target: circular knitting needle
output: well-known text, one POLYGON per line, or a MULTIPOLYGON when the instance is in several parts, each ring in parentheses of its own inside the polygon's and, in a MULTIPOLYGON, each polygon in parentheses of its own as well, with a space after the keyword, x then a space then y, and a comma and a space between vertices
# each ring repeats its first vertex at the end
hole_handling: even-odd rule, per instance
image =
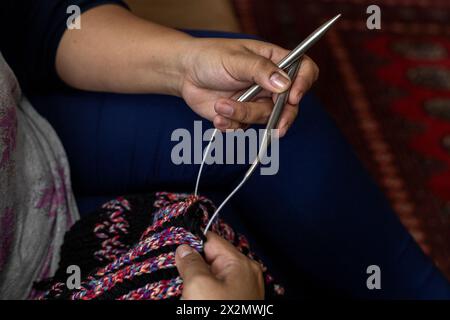
MULTIPOLYGON (((307 50, 319 40, 331 27, 341 16, 341 13, 327 22, 317 29, 311 34, 303 41, 282 60, 278 65, 278 67, 285 70, 293 63, 301 58, 307 50)), ((199 185, 205 162, 211 148, 213 142, 218 132, 218 129, 215 129, 209 142, 203 154, 202 160, 197 177, 194 194, 196 197, 198 194, 199 185)), ((247 102, 252 100, 263 89, 258 85, 256 84, 251 87, 243 94, 236 100, 239 102, 247 102)))
MULTIPOLYGON (((276 129, 279 123, 280 117, 289 97, 290 89, 285 92, 279 95, 276 100, 275 104, 265 130, 263 138, 261 141, 260 149, 256 158, 246 173, 244 177, 237 187, 232 191, 216 210, 213 215, 210 219, 204 231, 205 236, 212 224, 222 209, 228 202, 240 189, 248 180, 253 173, 261 162, 261 159, 265 156, 272 139, 272 130, 276 129)), ((300 61, 296 61, 289 68, 288 75, 291 80, 295 79, 299 70, 301 64, 300 61)))

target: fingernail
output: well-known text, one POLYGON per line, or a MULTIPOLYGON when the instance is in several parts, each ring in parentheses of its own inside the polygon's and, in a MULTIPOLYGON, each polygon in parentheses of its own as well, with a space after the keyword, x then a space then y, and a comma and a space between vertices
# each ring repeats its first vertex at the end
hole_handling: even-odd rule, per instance
POLYGON ((218 117, 218 120, 216 122, 217 125, 222 128, 228 128, 231 124, 231 122, 227 119, 222 117, 218 117))
POLYGON ((271 84, 276 88, 282 90, 287 90, 291 82, 288 76, 285 74, 279 71, 277 71, 271 75, 270 80, 271 84))
POLYGON ((281 123, 280 122, 279 129, 278 133, 280 138, 284 137, 284 136, 287 132, 288 127, 288 123, 283 123, 285 122, 281 123))
POLYGON ((232 116, 234 112, 234 108, 229 104, 225 103, 221 103, 216 106, 216 111, 220 114, 224 115, 225 116, 232 116))
POLYGON ((193 251, 192 248, 187 245, 182 245, 178 247, 177 252, 177 254, 181 257, 179 258, 183 258, 194 252, 193 251))

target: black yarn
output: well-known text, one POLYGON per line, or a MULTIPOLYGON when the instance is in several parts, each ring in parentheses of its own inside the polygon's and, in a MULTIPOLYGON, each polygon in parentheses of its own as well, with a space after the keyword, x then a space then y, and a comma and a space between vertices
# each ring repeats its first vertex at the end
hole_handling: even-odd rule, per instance
MULTIPOLYGON (((94 231, 96 225, 110 221, 112 210, 103 206, 94 212, 80 220, 66 233, 63 245, 61 249, 61 261, 54 277, 40 282, 35 285, 35 290, 46 291, 44 299, 55 300, 61 300, 70 299, 78 290, 69 290, 65 284, 68 276, 66 272, 68 266, 75 265, 80 266, 82 279, 85 279, 82 287, 87 285, 92 279, 99 279, 109 274, 96 275, 99 269, 105 266, 114 260, 103 256, 99 258, 94 254, 102 249, 102 243, 106 239, 100 239, 94 231), (56 290, 49 289, 56 284, 60 284, 56 290)), ((122 216, 127 222, 126 232, 119 231, 110 236, 118 235, 124 252, 129 250, 139 243, 142 235, 147 228, 153 224, 154 215, 160 208, 155 206, 155 200, 165 200, 167 205, 173 202, 168 194, 124 196, 129 204, 129 209, 123 208, 122 216)), ((173 217, 144 236, 148 238, 155 234, 172 227, 178 227, 188 231, 205 243, 206 237, 202 234, 206 218, 204 210, 205 208, 209 217, 214 211, 214 206, 208 201, 196 201, 181 215, 173 217)), ((107 300, 116 299, 132 291, 143 287, 150 283, 173 279, 179 276, 177 269, 173 267, 169 267, 140 275, 136 274, 131 278, 116 282, 113 286, 94 298, 96 300, 107 300)), ((178 245, 167 245, 154 250, 150 250, 132 259, 118 269, 134 264, 139 263, 166 253, 175 252, 178 245)), ((268 282, 265 287, 266 298, 274 298, 278 296, 273 282, 268 282)), ((233 244, 238 245, 240 240, 238 234, 234 234, 233 244)), ((250 251, 245 246, 241 248, 243 254, 249 255, 250 251)), ((108 230, 103 231, 108 237, 108 230)))

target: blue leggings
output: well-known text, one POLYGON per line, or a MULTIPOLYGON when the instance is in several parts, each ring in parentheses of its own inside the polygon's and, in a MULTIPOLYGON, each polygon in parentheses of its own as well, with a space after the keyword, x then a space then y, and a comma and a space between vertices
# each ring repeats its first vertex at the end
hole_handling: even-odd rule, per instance
MULTIPOLYGON (((266 259, 276 275, 284 284, 290 298, 329 297, 425 299, 450 299, 450 284, 423 253, 393 212, 385 198, 364 169, 318 100, 309 93, 301 103, 299 116, 287 136, 280 141, 280 169, 277 175, 271 176, 254 175, 221 214, 236 229, 246 233, 259 254, 266 259), (368 276, 367 267, 375 264, 381 269, 381 290, 369 290, 366 283, 368 276)), ((171 151, 176 142, 171 142, 171 133, 178 128, 185 128, 192 132, 194 120, 200 120, 180 98, 156 95, 126 95, 84 92, 68 90, 44 95, 34 95, 30 97, 32 104, 55 128, 67 152, 71 168, 73 186, 81 213, 85 214, 101 203, 117 195, 157 191, 193 191, 198 165, 174 165, 171 160, 171 151)), ((200 190, 218 203, 225 197, 245 171, 246 166, 230 165, 207 166, 200 190)), ((211 128, 210 124, 204 120, 203 129, 211 128)))

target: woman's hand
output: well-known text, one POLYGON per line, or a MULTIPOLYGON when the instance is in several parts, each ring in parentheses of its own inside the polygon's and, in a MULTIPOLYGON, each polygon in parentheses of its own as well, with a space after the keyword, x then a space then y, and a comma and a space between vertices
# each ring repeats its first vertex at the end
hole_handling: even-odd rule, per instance
MULTIPOLYGON (((276 64, 290 52, 273 44, 253 40, 209 39, 193 39, 189 44, 188 52, 184 58, 184 79, 181 83, 180 94, 194 111, 201 116, 214 122, 215 127, 221 130, 243 128, 251 124, 263 124, 267 122, 272 110, 276 94, 286 91, 291 86, 291 82, 286 73, 279 69, 276 64), (233 100, 254 83, 257 83, 265 89, 254 102, 241 103, 233 100)), ((293 82, 288 102, 280 119, 280 136, 284 135, 295 119, 298 113, 298 105, 302 97, 311 87, 318 77, 319 71, 318 66, 306 55, 303 59, 297 78, 293 82)))
POLYGON ((176 252, 176 264, 184 283, 182 298, 186 300, 260 300, 264 299, 264 283, 261 268, 259 264, 251 260, 242 254, 228 242, 217 235, 210 232, 207 235, 207 241, 205 245, 205 261, 198 252, 186 245, 180 246, 176 252))

